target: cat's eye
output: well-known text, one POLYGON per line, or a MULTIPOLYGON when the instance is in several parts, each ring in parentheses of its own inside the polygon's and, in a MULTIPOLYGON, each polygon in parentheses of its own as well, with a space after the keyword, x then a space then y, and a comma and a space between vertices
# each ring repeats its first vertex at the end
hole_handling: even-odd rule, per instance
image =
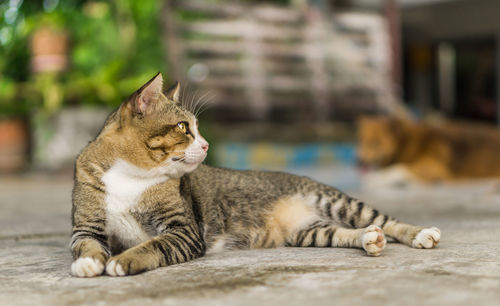
POLYGON ((180 122, 176 124, 178 125, 177 126, 182 132, 187 133, 187 124, 184 122, 180 122))

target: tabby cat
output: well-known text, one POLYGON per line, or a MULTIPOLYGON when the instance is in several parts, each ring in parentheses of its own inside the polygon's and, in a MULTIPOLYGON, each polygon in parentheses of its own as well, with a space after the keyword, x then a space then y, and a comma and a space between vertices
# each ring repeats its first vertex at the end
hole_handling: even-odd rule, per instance
POLYGON ((424 228, 402 223, 329 186, 321 184, 310 179, 279 172, 241 171, 211 167, 201 164, 207 154, 208 142, 198 133, 198 120, 180 101, 178 83, 162 94, 162 75, 158 74, 135 93, 108 117, 100 133, 81 153, 76 161, 73 195, 71 248, 74 261, 71 266, 72 275, 83 277, 93 277, 105 273, 112 276, 130 275, 164 266, 185 262, 202 256, 207 253, 230 249, 267 248, 284 246, 303 247, 348 247, 363 248, 369 256, 379 256, 387 243, 384 234, 415 248, 432 248, 440 241, 440 231, 436 227, 424 228))

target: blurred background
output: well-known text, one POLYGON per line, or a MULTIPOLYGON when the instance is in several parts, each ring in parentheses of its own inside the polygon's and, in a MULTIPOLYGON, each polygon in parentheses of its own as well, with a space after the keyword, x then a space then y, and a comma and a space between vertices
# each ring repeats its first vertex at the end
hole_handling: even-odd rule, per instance
POLYGON ((70 177, 75 156, 99 131, 107 114, 160 70, 167 84, 179 79, 183 88, 183 98, 200 104, 201 133, 212 143, 206 163, 226 167, 283 170, 311 176, 321 181, 346 189, 357 188, 360 176, 355 166, 357 145, 355 120, 362 115, 388 115, 409 114, 417 118, 439 117, 479 121, 492 127, 500 124, 500 17, 500 2, 496 0, 281 0, 268 1, 181 0, 117 0, 111 1, 69 0, 1 0, 0 5, 0 173, 5 175, 58 174, 70 177))

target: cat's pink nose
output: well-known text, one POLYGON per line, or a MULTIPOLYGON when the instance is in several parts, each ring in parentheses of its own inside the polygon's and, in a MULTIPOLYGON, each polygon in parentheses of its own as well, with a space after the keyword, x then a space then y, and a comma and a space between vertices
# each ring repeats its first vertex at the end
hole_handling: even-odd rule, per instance
POLYGON ((203 145, 201 146, 205 153, 206 151, 207 153, 209 146, 209 144, 207 143, 203 143, 205 144, 201 144, 203 145))

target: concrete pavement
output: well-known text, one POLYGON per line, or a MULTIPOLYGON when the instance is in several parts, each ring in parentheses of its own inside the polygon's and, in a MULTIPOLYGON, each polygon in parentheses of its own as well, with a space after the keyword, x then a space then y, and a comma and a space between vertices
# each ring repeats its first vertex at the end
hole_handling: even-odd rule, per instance
POLYGON ((418 250, 394 243, 389 244, 379 258, 366 257, 360 249, 285 248, 264 250, 235 251, 212 255, 188 263, 162 268, 136 276, 119 278, 105 277, 82 279, 71 277, 69 273, 71 258, 68 247, 70 226, 70 201, 71 177, 28 176, 13 178, 0 178, 0 305, 76 305, 80 304, 171 305, 424 305, 500 305, 500 194, 489 182, 429 187, 410 187, 388 191, 356 191, 356 195, 380 209, 404 221, 438 227, 442 230, 442 239, 437 249, 418 250))

